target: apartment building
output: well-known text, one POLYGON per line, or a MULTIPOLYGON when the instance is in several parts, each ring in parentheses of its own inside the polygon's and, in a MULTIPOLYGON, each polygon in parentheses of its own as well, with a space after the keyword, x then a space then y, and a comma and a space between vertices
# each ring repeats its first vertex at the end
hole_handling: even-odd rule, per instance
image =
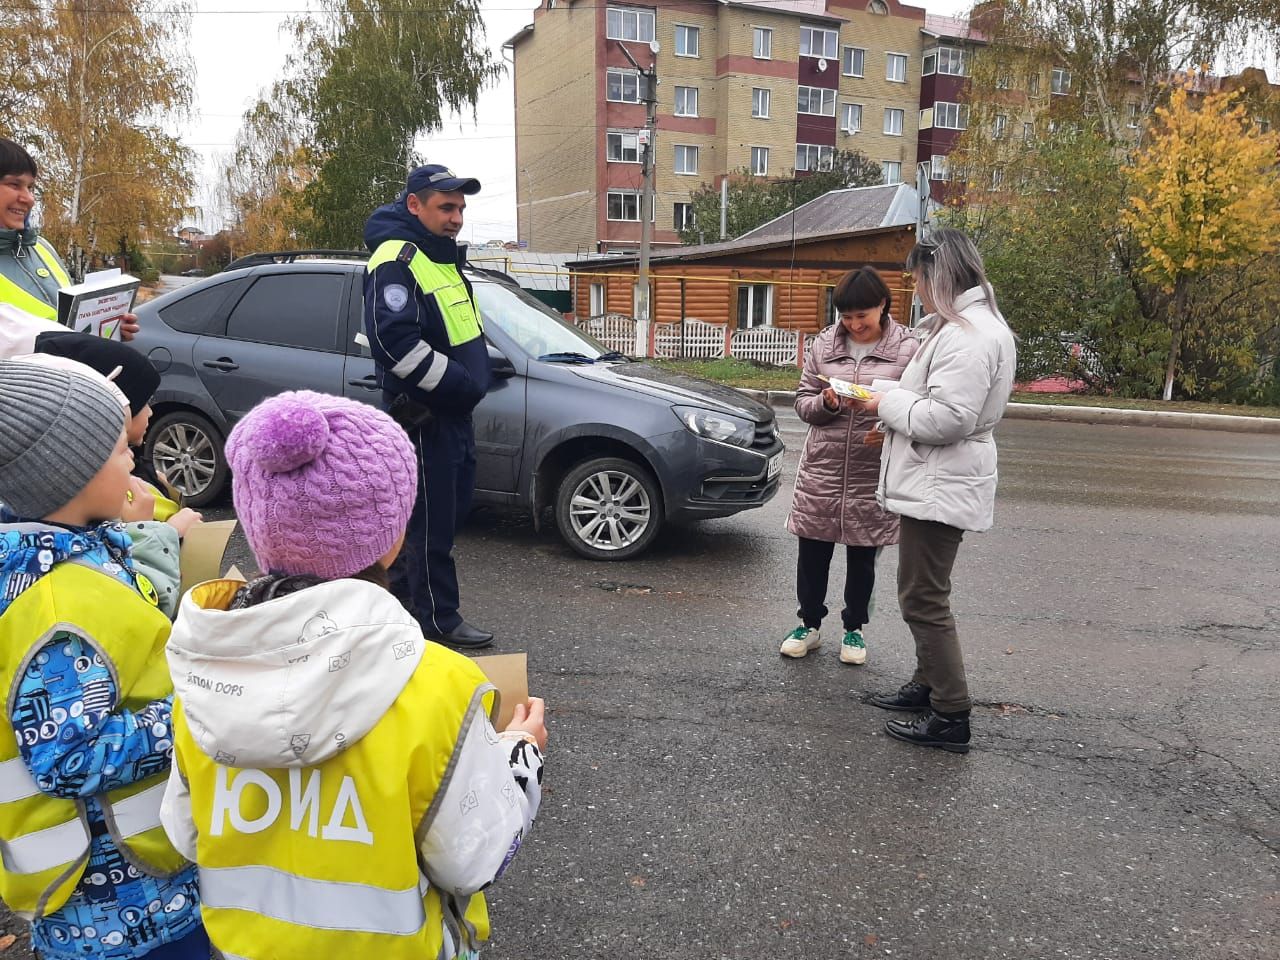
MULTIPOLYGON (((655 199, 652 236, 655 247, 679 244, 679 230, 691 221, 690 193, 741 169, 770 179, 800 176, 829 164, 835 150, 855 148, 881 164, 886 184, 913 180, 920 103, 923 9, 890 0, 659 0, 642 5, 575 0, 543 0, 532 23, 511 40, 516 106, 517 211, 519 236, 533 251, 632 252, 640 245, 646 113, 646 70, 656 72, 655 199)), ((706 224, 708 239, 716 239, 718 224, 706 224)))

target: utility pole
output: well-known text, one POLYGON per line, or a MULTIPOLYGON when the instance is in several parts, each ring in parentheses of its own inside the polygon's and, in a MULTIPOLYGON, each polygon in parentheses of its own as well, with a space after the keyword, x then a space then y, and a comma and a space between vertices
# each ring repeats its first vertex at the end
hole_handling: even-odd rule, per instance
POLYGON ((650 319, 650 293, 649 270, 650 251, 654 213, 654 183, 657 92, 656 56, 658 51, 657 40, 650 42, 650 49, 654 56, 654 64, 647 68, 642 68, 622 41, 617 41, 623 53, 640 75, 641 97, 646 106, 646 133, 642 165, 644 185, 640 208, 641 226, 641 241, 638 284, 636 300, 638 327, 638 341, 642 332, 647 345, 648 326, 650 319))

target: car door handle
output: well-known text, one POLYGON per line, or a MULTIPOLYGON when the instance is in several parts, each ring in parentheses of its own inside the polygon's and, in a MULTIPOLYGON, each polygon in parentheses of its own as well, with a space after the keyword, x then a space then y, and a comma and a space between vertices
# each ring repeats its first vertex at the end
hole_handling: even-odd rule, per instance
POLYGON ((211 360, 202 362, 204 367, 218 370, 226 372, 237 370, 240 366, 229 358, 224 357, 216 360, 211 360))
POLYGON ((374 390, 378 389, 377 378, 371 375, 361 379, 352 379, 347 381, 348 385, 356 387, 361 387, 365 389, 374 390))

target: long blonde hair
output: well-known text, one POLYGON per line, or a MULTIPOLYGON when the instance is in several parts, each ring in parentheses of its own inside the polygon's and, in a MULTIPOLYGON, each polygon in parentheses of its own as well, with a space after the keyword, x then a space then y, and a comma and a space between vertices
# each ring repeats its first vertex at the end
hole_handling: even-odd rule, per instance
POLYGON ((991 311, 1000 316, 994 291, 986 276, 982 258, 973 242, 966 234, 954 229, 943 229, 933 234, 929 239, 918 242, 907 258, 906 269, 917 276, 920 289, 931 302, 938 321, 934 328, 935 333, 950 321, 967 327, 967 323, 955 305, 961 294, 974 287, 982 287, 991 311))

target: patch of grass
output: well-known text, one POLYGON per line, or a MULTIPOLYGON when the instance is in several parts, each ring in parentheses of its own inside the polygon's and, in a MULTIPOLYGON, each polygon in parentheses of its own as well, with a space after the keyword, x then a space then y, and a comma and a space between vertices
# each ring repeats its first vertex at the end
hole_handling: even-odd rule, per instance
POLYGON ((654 365, 738 388, 762 390, 795 390, 800 380, 800 370, 795 367, 776 367, 733 358, 710 360, 650 360, 654 365))
POLYGON ((1164 401, 1081 394, 1055 394, 1014 392, 1012 402, 1055 405, 1090 406, 1111 408, 1190 413, 1201 413, 1273 418, 1280 418, 1280 407, 1253 406, 1189 401, 1164 401))

